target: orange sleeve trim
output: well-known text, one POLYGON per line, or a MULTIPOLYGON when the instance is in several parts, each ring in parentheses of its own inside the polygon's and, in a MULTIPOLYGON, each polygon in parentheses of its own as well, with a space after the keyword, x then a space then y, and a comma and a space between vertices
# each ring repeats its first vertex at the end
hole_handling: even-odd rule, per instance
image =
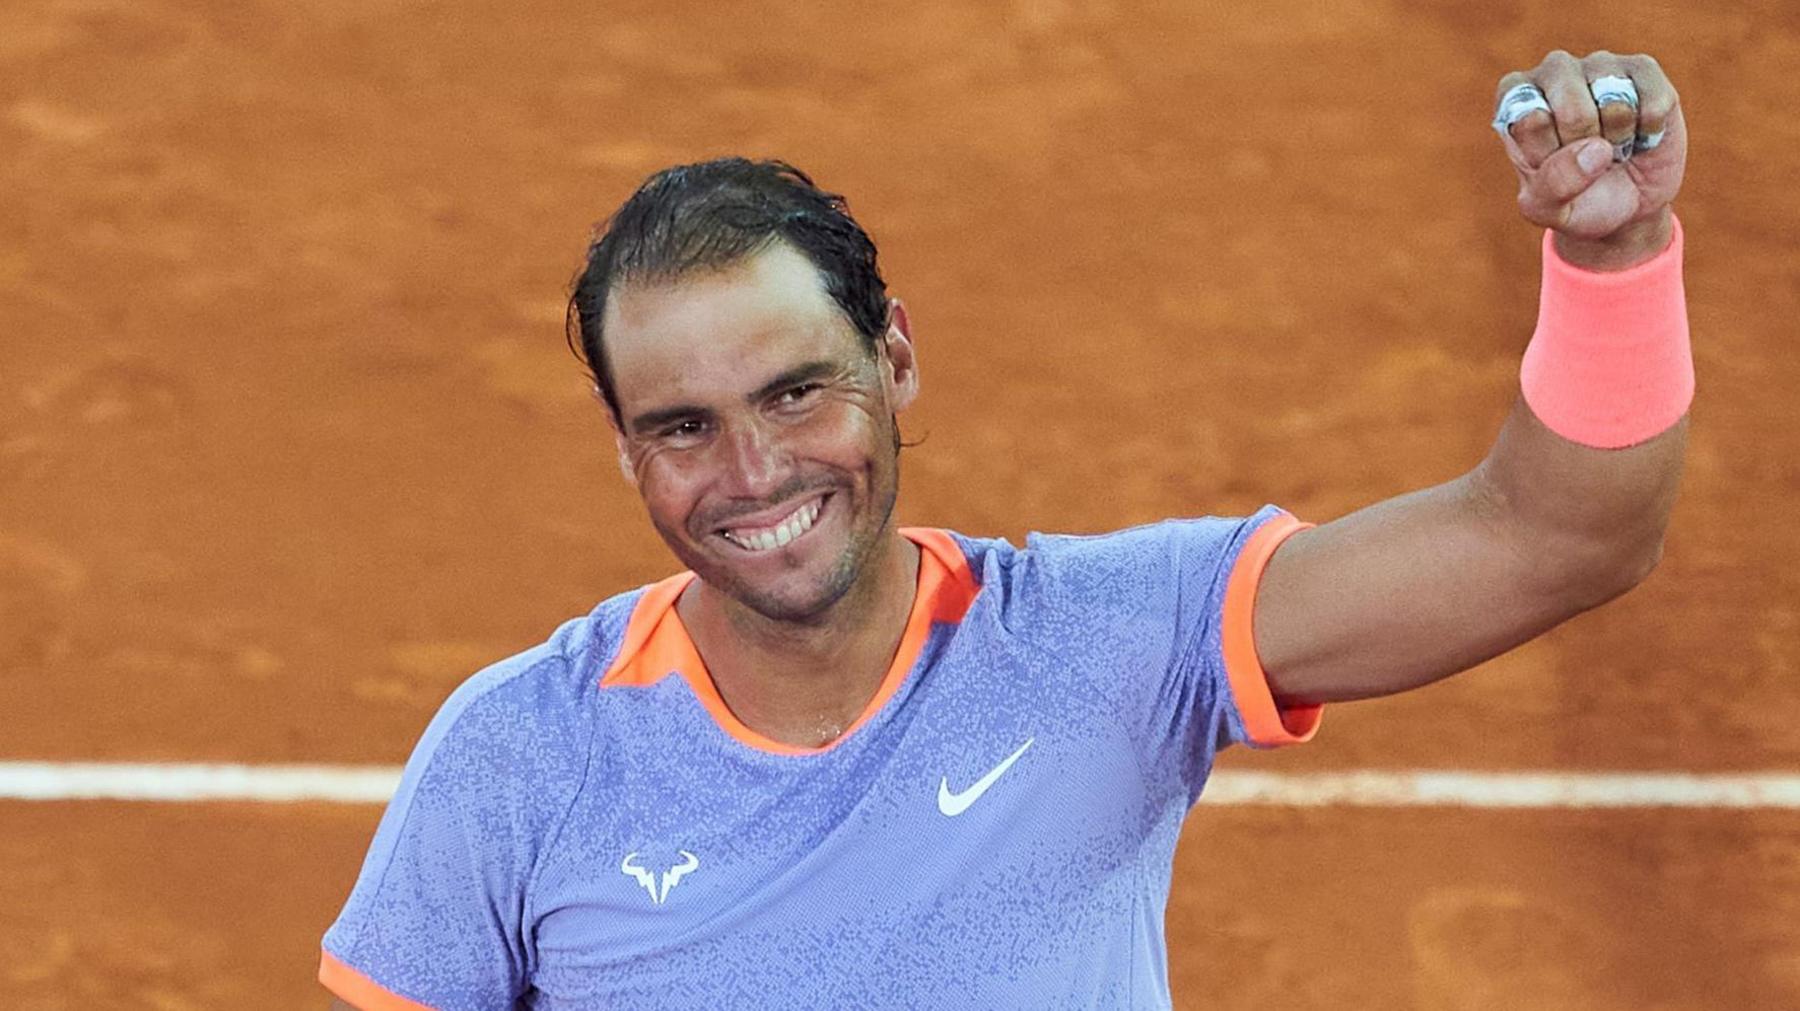
POLYGON ((360 1011, 435 1011, 429 1006, 395 994, 376 983, 363 974, 340 961, 326 951, 322 951, 318 979, 331 992, 360 1011))
POLYGON ((1291 535, 1312 526, 1282 512, 1259 526, 1242 549, 1228 580, 1222 616, 1223 652, 1228 683, 1252 746, 1268 747, 1305 742, 1313 737, 1322 719, 1322 705, 1281 707, 1276 702, 1256 650, 1253 629, 1254 603, 1262 574, 1277 548, 1291 535))

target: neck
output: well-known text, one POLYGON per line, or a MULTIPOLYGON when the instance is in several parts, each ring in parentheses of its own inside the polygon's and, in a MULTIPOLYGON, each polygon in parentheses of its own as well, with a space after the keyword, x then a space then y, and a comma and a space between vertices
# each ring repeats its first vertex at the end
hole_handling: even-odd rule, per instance
POLYGON ((749 729, 786 744, 815 748, 836 739, 859 716, 881 684, 892 663, 912 608, 917 582, 920 549, 889 524, 878 549, 852 587, 823 614, 805 622, 779 621, 753 611, 697 579, 677 604, 678 611, 727 706, 749 729))

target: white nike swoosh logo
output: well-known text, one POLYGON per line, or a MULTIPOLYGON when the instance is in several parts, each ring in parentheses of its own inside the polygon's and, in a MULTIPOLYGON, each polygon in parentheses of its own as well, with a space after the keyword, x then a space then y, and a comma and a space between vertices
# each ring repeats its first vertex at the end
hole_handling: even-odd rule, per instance
POLYGON ((1024 753, 1033 743, 1034 738, 1028 738, 1016 751, 965 790, 955 793, 950 792, 947 777, 941 779, 938 794, 938 808, 943 815, 953 817, 961 814, 977 801, 1024 753))

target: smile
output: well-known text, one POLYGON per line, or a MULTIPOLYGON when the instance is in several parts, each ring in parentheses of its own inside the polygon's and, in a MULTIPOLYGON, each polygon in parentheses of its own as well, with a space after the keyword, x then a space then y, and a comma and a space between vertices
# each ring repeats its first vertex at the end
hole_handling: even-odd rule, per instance
POLYGON ((821 496, 799 506, 778 522, 765 527, 735 527, 718 531, 723 538, 742 549, 754 552, 768 551, 788 544, 803 535, 812 528, 820 513, 826 497, 821 496))

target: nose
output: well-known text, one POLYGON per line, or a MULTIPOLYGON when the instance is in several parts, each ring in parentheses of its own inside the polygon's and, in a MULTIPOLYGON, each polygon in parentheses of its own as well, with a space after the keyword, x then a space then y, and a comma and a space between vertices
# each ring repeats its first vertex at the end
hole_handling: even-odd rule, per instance
POLYGON ((780 445, 777 436, 759 419, 731 426, 721 441, 725 490, 734 496, 755 499, 766 499, 776 491, 785 477, 788 469, 787 455, 780 445))

